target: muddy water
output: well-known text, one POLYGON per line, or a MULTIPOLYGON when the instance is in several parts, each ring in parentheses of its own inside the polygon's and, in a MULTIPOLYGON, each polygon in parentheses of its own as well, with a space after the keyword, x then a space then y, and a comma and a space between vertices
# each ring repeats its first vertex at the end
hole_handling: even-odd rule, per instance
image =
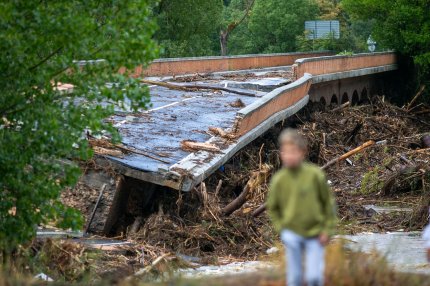
MULTIPOLYGON (((375 250, 386 257, 387 260, 397 271, 430 274, 430 265, 426 262, 424 244, 420 232, 395 232, 391 233, 366 233, 349 236, 338 236, 346 241, 346 246, 355 251, 361 251, 369 253, 375 250)), ((258 271, 275 271, 279 269, 276 264, 264 261, 249 261, 247 262, 238 262, 217 266, 201 266, 194 269, 181 269, 177 275, 188 278, 197 278, 241 274, 254 273, 258 271)))
POLYGON ((430 274, 430 266, 426 261, 424 245, 420 232, 393 232, 391 233, 366 233, 350 236, 343 236, 347 241, 347 246, 356 251, 371 252, 375 250, 386 257, 387 261, 399 271, 430 274))
POLYGON ((185 278, 193 278, 212 277, 227 276, 239 274, 245 274, 254 273, 260 271, 268 271, 278 269, 276 264, 264 261, 247 261, 245 262, 235 262, 224 265, 214 266, 201 266, 194 269, 191 268, 187 269, 183 269, 179 270, 178 275, 185 278))

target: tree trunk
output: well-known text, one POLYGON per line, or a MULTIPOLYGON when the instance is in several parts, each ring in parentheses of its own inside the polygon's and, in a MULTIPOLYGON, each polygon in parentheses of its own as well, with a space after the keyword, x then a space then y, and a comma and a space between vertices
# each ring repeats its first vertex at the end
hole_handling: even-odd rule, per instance
POLYGON ((230 32, 226 31, 221 30, 220 33, 220 42, 221 52, 221 56, 226 56, 228 53, 228 49, 227 45, 228 41, 229 33, 230 32))

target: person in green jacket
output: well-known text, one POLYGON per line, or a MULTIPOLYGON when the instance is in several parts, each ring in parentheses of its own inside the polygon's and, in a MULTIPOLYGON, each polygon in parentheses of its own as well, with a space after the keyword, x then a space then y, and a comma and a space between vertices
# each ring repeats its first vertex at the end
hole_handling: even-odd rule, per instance
POLYGON ((306 140, 295 129, 286 129, 279 135, 280 155, 283 166, 272 178, 267 201, 267 207, 269 215, 276 230, 280 232, 281 239, 286 248, 287 270, 287 286, 301 286, 304 282, 309 286, 322 286, 324 282, 324 249, 335 229, 336 221, 336 214, 334 198, 331 192, 324 172, 316 165, 306 162, 307 146, 306 140), (304 256, 305 271, 303 271, 302 256, 304 256))

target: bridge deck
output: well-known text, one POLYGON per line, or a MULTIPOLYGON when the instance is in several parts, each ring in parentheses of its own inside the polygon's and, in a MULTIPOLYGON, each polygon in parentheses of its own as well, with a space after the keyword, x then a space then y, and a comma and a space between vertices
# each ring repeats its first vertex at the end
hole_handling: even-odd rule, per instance
MULTIPOLYGON (((176 84, 202 84, 223 87, 254 94, 255 97, 243 95, 222 91, 178 91, 159 86, 150 86, 151 106, 148 110, 133 114, 121 112, 110 118, 111 121, 121 134, 123 144, 137 150, 145 152, 154 158, 135 153, 124 154, 123 158, 108 156, 110 160, 126 174, 130 173, 132 177, 140 177, 147 181, 180 189, 186 189, 179 180, 178 165, 190 156, 191 152, 181 149, 181 140, 193 140, 197 142, 205 142, 214 137, 208 131, 210 127, 219 127, 225 130, 232 128, 237 112, 242 108, 251 104, 272 90, 291 82, 292 75, 289 67, 277 67, 268 69, 217 73, 209 75, 191 75, 178 78, 151 78, 151 80, 167 80, 176 84), (235 105, 239 99, 244 106, 235 105)), ((236 142, 221 140, 216 145, 225 152, 231 144, 238 144, 236 142)), ((205 152, 206 161, 215 155, 205 152)))
POLYGON ((111 164, 120 173, 134 178, 183 191, 187 191, 207 177, 244 146, 281 120, 295 113, 308 103, 310 93, 313 98, 318 100, 323 96, 342 96, 358 92, 359 88, 350 81, 356 81, 367 89, 371 87, 370 75, 397 69, 395 53, 390 52, 347 56, 328 56, 297 59, 292 67, 281 65, 290 64, 295 55, 247 56, 243 57, 180 59, 160 61, 145 72, 136 72, 136 76, 150 73, 162 76, 150 80, 175 82, 177 84, 203 84, 250 92, 255 96, 247 96, 225 91, 193 91, 189 92, 173 90, 158 86, 149 86, 152 106, 150 110, 132 114, 121 112, 110 118, 122 136, 124 144, 140 152, 127 153, 122 158, 109 156, 107 161, 102 158, 99 162, 111 164), (209 143, 219 148, 218 152, 197 151, 191 152, 181 149, 181 142, 185 140, 192 140, 202 143, 209 143), (208 129, 212 126, 222 128, 236 139, 230 140, 210 134, 208 129), (179 77, 171 76, 176 72, 183 74, 199 71, 214 72, 206 75, 190 74, 179 77), (236 67, 263 67, 259 70, 230 71, 236 67), (319 91, 314 88, 310 91, 312 83, 318 84, 319 91), (243 106, 233 105, 239 98, 243 106), (277 65, 270 69, 269 64, 277 65), (146 156, 138 153, 146 152, 146 156), (351 90, 347 92, 348 85, 351 90))

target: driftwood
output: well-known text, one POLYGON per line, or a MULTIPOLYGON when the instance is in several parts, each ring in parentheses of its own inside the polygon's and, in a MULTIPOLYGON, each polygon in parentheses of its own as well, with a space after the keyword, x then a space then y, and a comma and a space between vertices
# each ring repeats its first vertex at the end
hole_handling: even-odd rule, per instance
POLYGON ((203 142, 197 142, 188 140, 184 140, 182 141, 181 142, 181 147, 183 150, 190 151, 199 151, 201 150, 211 152, 220 152, 220 149, 216 146, 212 144, 203 142))
POLYGON ((259 216, 262 213, 266 210, 266 205, 265 203, 261 205, 256 209, 252 212, 252 216, 255 217, 259 216))
POLYGON ((164 261, 172 254, 168 253, 165 253, 157 258, 149 265, 144 268, 141 269, 134 273, 133 275, 126 277, 125 281, 130 281, 134 278, 137 278, 142 276, 150 272, 159 264, 163 261, 164 261))
POLYGON ((250 188, 250 184, 248 183, 238 197, 231 202, 221 210, 221 212, 224 216, 228 216, 238 209, 246 202, 248 193, 249 193, 250 188))
POLYGON ((216 187, 215 192, 215 197, 217 198, 219 194, 219 192, 221 189, 223 181, 220 179, 216 187))
POLYGON ((219 127, 209 127, 209 131, 213 134, 222 138, 227 139, 234 139, 238 137, 238 135, 236 134, 226 132, 226 131, 219 127))
POLYGON ((92 222, 94 218, 96 211, 103 195, 103 193, 106 187, 106 183, 105 185, 104 183, 100 190, 99 195, 97 199, 92 212, 89 220, 85 230, 84 233, 84 234, 88 233, 89 230, 92 222))
POLYGON ((96 154, 104 155, 108 155, 116 157, 123 158, 124 156, 123 152, 128 153, 133 153, 141 155, 164 163, 169 164, 169 162, 146 153, 140 150, 134 149, 127 147, 123 144, 114 144, 106 140, 101 139, 97 139, 91 135, 87 135, 89 139, 88 142, 92 147, 96 154))
POLYGON ((154 85, 165 87, 170 89, 188 91, 192 91, 198 89, 214 90, 223 91, 236 94, 253 97, 256 97, 256 94, 248 92, 242 91, 237 90, 224 87, 212 86, 207 85, 187 84, 179 85, 166 82, 154 81, 145 79, 141 79, 141 82, 145 84, 154 85))
POLYGON ((99 155, 105 155, 121 158, 125 157, 124 156, 124 155, 121 151, 112 149, 109 149, 97 146, 94 146, 92 147, 95 153, 99 155))
POLYGON ((348 101, 335 108, 329 111, 331 112, 335 112, 343 109, 350 106, 350 102, 348 101))
POLYGON ((144 222, 144 218, 141 216, 137 216, 130 228, 129 233, 130 234, 135 234, 137 233, 144 222))
MULTIPOLYGON (((371 146, 375 144, 375 141, 371 140, 366 142, 360 146, 328 162, 323 166, 322 165, 321 169, 324 170, 337 163, 342 161, 345 160, 353 155, 358 153, 371 146)), ((266 206, 267 205, 263 204, 253 211, 252 216, 255 217, 259 216, 262 213, 266 210, 266 206)))
POLYGON ((375 141, 371 140, 369 140, 360 146, 338 157, 333 159, 328 162, 323 166, 320 168, 323 170, 327 169, 329 167, 354 155, 375 144, 375 141))
POLYGON ((221 210, 221 212, 224 216, 228 216, 241 207, 248 199, 248 195, 251 191, 251 190, 265 182, 270 174, 272 167, 266 164, 262 164, 258 171, 253 172, 244 189, 237 198, 236 198, 221 210))
POLYGON ((408 113, 411 109, 413 105, 416 101, 423 93, 425 89, 425 85, 422 85, 417 93, 409 103, 406 108, 406 110, 408 113))

